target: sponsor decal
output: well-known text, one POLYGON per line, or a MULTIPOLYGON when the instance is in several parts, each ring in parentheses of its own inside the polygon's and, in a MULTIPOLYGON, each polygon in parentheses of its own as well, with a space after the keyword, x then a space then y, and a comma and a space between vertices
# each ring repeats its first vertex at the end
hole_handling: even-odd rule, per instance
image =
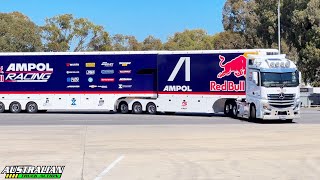
POLYGON ((94 68, 95 67, 95 63, 93 62, 88 62, 90 63, 86 63, 86 67, 89 68, 94 68))
POLYGON ((61 179, 63 172, 64 172, 65 166, 48 166, 40 165, 42 166, 24 165, 16 165, 14 166, 5 166, 1 173, 5 175, 5 179, 61 179))
POLYGON ((71 104, 72 106, 76 106, 76 99, 74 98, 71 99, 71 104))
POLYGON ((66 66, 69 67, 79 67, 79 63, 66 63, 66 66))
POLYGON ((114 82, 116 80, 113 78, 101 78, 100 81, 103 82, 114 82))
POLYGON ((100 98, 98 106, 103 106, 104 102, 104 101, 105 100, 101 99, 100 98))
POLYGON ((1 82, 47 82, 50 78, 53 72, 53 68, 51 68, 49 63, 11 63, 5 72, 3 70, 3 65, 2 68, 2 74, 7 74, 2 76, 4 80, 4 81, 1 82))
POLYGON ((98 88, 100 88, 105 89, 109 87, 106 85, 99 85, 98 88))
POLYGON ((192 92, 192 88, 191 90, 190 86, 182 85, 184 86, 174 85, 167 85, 163 90, 163 91, 174 92, 180 92, 178 91, 183 92, 192 92))
POLYGON ((96 88, 98 88, 105 89, 109 87, 106 85, 90 85, 89 87, 93 89, 96 88))
POLYGON ((99 87, 96 85, 88 85, 90 86, 88 87, 93 89, 99 87))
POLYGON ((235 58, 224 64, 223 64, 225 60, 225 57, 220 55, 219 58, 220 60, 219 65, 223 70, 222 72, 218 73, 217 78, 221 78, 229 76, 233 73, 235 77, 236 76, 238 78, 246 75, 246 57, 243 55, 241 55, 235 58))
POLYGON ((5 79, 4 75, 0 75, 0 82, 4 82, 5 80, 5 79))
POLYGON ((119 81, 122 82, 128 81, 132 81, 132 78, 120 78, 119 81))
POLYGON ((119 65, 123 66, 124 67, 125 67, 131 64, 131 62, 119 62, 119 65))
POLYGON ((187 109, 188 104, 187 101, 183 100, 181 105, 181 109, 187 109))
POLYGON ((66 74, 79 74, 81 72, 77 71, 66 71, 66 74))
POLYGON ((114 74, 114 70, 101 70, 101 74, 114 74))
POLYGON ((93 82, 93 78, 91 77, 89 77, 88 80, 88 82, 92 83, 93 82))
POLYGON ((130 74, 131 72, 131 70, 119 70, 119 74, 130 74))
POLYGON ((4 82, 5 80, 5 76, 3 75, 4 71, 3 70, 3 66, 0 66, 0 75, 1 73, 0 78, 0 82, 4 82))
POLYGON ((130 85, 118 84, 118 89, 132 88, 132 85, 130 85))
POLYGON ((80 85, 70 85, 68 86, 66 87, 68 88, 80 88, 80 85))
POLYGON ((86 75, 95 75, 95 70, 86 70, 86 75))
POLYGON ((67 80, 67 82, 71 83, 75 83, 79 82, 79 77, 68 77, 67 80))
POLYGON ((229 91, 244 92, 245 90, 245 81, 239 81, 239 84, 236 84, 232 81, 224 81, 224 83, 223 84, 219 84, 215 81, 210 81, 210 91, 229 91))
POLYGON ((101 65, 105 67, 113 67, 114 65, 114 63, 102 62, 101 65))

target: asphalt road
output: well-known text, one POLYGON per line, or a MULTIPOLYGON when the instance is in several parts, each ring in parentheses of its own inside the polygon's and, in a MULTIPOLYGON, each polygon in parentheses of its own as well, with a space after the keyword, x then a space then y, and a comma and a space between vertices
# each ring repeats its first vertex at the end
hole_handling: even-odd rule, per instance
MULTIPOLYGON (((53 111, 49 112, 36 114, 26 114, 28 113, 14 114, 6 113, 0 114, 0 126, 10 125, 171 125, 192 125, 199 124, 197 125, 216 124, 239 124, 260 123, 262 122, 249 122, 244 119, 234 119, 218 114, 214 114, 210 115, 206 114, 183 114, 167 115, 163 114, 157 115, 150 115, 144 114, 140 115, 132 114, 120 114, 104 112, 90 111, 82 112, 53 111)), ((320 109, 312 108, 314 109, 303 109, 302 111, 301 118, 294 120, 294 123, 305 124, 320 124, 320 109)), ((266 124, 279 123, 285 123, 282 121, 265 121, 266 124)))
MULTIPOLYGON (((0 172, 5 166, 20 165, 64 165, 65 169, 61 180, 107 180, 111 179, 120 180, 124 179, 137 180, 222 180, 233 179, 237 180, 258 179, 266 180, 303 179, 320 180, 320 116, 320 112, 316 109, 303 109, 301 118, 292 123, 269 122, 265 124, 254 123, 243 120, 229 118, 219 115, 187 114, 169 115, 146 115, 118 114, 98 112, 52 112, 37 114, 0 114, 0 172)), ((4 179, 5 175, 0 173, 0 179, 4 179)))

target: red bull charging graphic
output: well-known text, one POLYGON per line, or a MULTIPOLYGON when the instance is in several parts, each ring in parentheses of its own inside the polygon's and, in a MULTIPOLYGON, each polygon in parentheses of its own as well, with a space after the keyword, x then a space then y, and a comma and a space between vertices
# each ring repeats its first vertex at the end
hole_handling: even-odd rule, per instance
MULTIPOLYGON (((246 73, 246 57, 243 55, 238 56, 235 58, 225 63, 226 59, 225 56, 219 55, 219 67, 223 70, 217 74, 217 78, 221 79, 231 75, 233 74, 236 78, 245 77, 246 73)), ((235 83, 234 81, 227 81, 227 80, 222 83, 224 84, 220 84, 215 81, 210 81, 210 91, 229 91, 244 92, 245 90, 245 81, 240 79, 239 83, 235 83)))
POLYGON ((219 66, 224 70, 218 74, 217 77, 221 79, 222 78, 226 76, 230 76, 232 72, 237 78, 238 78, 242 76, 245 76, 246 72, 246 57, 243 55, 241 55, 224 64, 223 64, 225 60, 225 57, 221 55, 219 55, 219 60, 220 58, 219 66))

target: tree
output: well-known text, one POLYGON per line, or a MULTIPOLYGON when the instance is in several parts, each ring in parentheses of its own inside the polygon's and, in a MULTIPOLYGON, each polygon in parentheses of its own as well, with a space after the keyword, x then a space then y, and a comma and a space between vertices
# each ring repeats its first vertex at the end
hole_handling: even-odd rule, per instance
POLYGON ((46 24, 42 27, 43 33, 43 39, 45 46, 45 51, 92 51, 107 50, 111 49, 111 42, 108 33, 104 32, 104 27, 96 25, 84 18, 75 18, 70 14, 65 14, 46 19, 46 24))
MULTIPOLYGON (((268 1, 262 0, 227 0, 224 7, 223 14, 223 24, 226 31, 230 31, 233 33, 237 33, 237 41, 241 36, 242 40, 246 45, 242 45, 248 49, 255 48, 278 48, 278 29, 277 6, 278 0, 272 0, 268 1)), ((281 41, 282 53, 287 54, 289 58, 297 61, 299 58, 299 50, 296 45, 294 38, 289 38, 289 33, 294 34, 297 32, 292 31, 293 27, 289 27, 292 17, 292 13, 294 9, 288 9, 288 7, 295 9, 297 1, 284 0, 286 4, 282 4, 282 13, 281 18, 283 23, 281 27, 281 34, 282 38, 281 41)))
POLYGON ((136 39, 134 36, 128 36, 120 34, 117 34, 112 37, 112 46, 114 51, 137 51, 141 50, 141 48, 140 44, 136 39))
POLYGON ((213 36, 213 39, 214 49, 246 49, 248 45, 245 40, 244 36, 237 32, 225 31, 226 32, 219 33, 213 36))
POLYGON ((142 49, 143 50, 162 50, 162 45, 163 47, 161 40, 156 38, 152 36, 148 36, 148 37, 144 39, 145 40, 141 43, 142 49))
POLYGON ((42 50, 42 46, 40 33, 40 29, 26 16, 18 12, 11 13, 0 13, 0 52, 29 52, 40 51, 42 50))
POLYGON ((199 29, 195 30, 185 30, 184 32, 180 32, 176 33, 168 39, 167 43, 164 44, 164 49, 169 50, 208 50, 213 49, 213 38, 208 35, 206 31, 199 29))

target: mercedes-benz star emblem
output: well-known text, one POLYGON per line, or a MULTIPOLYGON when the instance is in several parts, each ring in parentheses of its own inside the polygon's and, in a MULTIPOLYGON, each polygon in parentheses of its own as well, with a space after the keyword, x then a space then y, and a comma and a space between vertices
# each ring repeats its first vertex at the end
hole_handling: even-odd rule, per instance
POLYGON ((279 95, 279 99, 282 99, 283 100, 285 96, 284 93, 280 93, 279 95))

